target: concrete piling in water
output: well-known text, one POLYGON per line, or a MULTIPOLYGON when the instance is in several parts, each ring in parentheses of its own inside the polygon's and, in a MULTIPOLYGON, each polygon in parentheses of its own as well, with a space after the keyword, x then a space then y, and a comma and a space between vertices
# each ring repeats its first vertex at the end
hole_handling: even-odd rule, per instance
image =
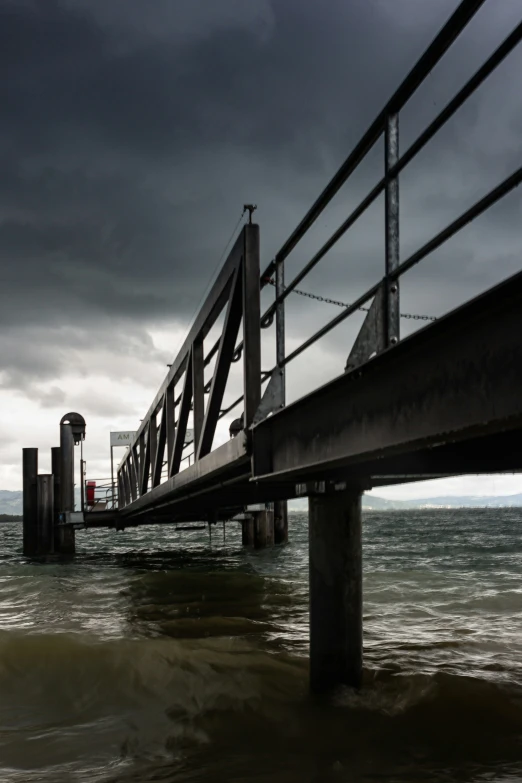
POLYGON ((256 510, 250 510, 242 522, 242 545, 248 547, 253 547, 259 549, 274 545, 274 512, 270 509, 260 509, 256 510))
POLYGON ((361 491, 357 488, 313 494, 309 495, 310 612, 310 680, 311 690, 316 693, 328 692, 341 684, 357 688, 362 684, 362 556, 361 491))
POLYGON ((288 506, 287 501, 276 501, 274 504, 274 542, 276 545, 286 543, 288 542, 288 506))
POLYGON ((273 511, 268 510, 253 511, 254 529, 254 547, 257 549, 264 548, 267 546, 272 546, 274 543, 274 516, 273 511))
POLYGON ((42 555, 52 554, 54 551, 54 534, 55 530, 54 521, 54 497, 53 474, 41 474, 37 476, 37 542, 35 554, 42 555))
POLYGON ((23 448, 23 554, 29 557, 37 552, 37 485, 38 463, 38 448, 23 448))
POLYGON ((253 547, 254 543, 254 519, 252 515, 247 515, 242 522, 242 545, 246 547, 253 547))

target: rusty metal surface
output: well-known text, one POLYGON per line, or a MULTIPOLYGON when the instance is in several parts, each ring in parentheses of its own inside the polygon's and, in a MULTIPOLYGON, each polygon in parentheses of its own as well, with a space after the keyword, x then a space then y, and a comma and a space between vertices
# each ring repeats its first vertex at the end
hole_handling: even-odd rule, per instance
POLYGON ((416 451, 422 448, 486 436, 522 428, 522 272, 495 288, 376 357, 366 364, 326 385, 259 424, 253 431, 255 479, 268 473, 286 478, 304 469, 326 470, 341 465, 363 465, 384 457, 416 451))

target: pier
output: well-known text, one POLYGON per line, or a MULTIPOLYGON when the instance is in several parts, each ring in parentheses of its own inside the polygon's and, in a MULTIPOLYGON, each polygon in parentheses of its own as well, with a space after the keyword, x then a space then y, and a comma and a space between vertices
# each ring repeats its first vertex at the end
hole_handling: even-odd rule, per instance
POLYGON ((37 449, 24 449, 24 553, 30 556, 73 555, 76 530, 100 527, 119 529, 151 524, 213 525, 230 520, 242 525, 242 544, 259 548, 284 545, 289 538, 287 500, 309 497, 310 555, 310 665, 312 690, 319 693, 343 685, 360 687, 363 661, 361 493, 374 487, 452 475, 522 471, 522 271, 401 340, 400 284, 404 275, 521 184, 522 166, 515 170, 407 258, 402 257, 400 245, 400 175, 522 39, 521 22, 404 152, 400 147, 399 118, 403 109, 485 1, 463 0, 274 258, 262 264, 261 242, 264 226, 255 222, 255 205, 245 205, 248 216, 189 332, 125 452, 102 510, 84 501, 79 511, 74 508, 74 451, 85 439, 86 424, 80 414, 66 413, 60 424, 60 446, 53 449, 53 474, 39 475, 37 449), (379 196, 384 198, 385 249, 380 279, 289 354, 285 340, 285 302, 379 196), (383 176, 292 280, 285 280, 285 261, 377 143, 383 146, 383 176), (364 322, 335 379, 325 382, 318 376, 315 390, 286 404, 286 367, 307 349, 359 311, 366 311, 364 322), (244 391, 231 405, 224 402, 231 367, 241 367, 244 391), (270 330, 276 363, 267 369, 262 362, 261 331, 270 330), (215 445, 218 421, 236 414, 227 442, 215 445), (275 294, 270 306, 262 313, 261 292, 268 287, 275 294))

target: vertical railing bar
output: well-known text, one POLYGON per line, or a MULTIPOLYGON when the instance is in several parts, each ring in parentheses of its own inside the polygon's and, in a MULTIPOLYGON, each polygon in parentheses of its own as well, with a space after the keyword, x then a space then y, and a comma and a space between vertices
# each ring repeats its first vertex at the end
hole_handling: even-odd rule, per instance
MULTIPOLYGON (((276 363, 281 375, 281 395, 280 406, 284 407, 286 403, 286 369, 284 365, 285 355, 285 299, 280 299, 277 304, 275 316, 276 320, 276 363)), ((284 263, 284 259, 276 262, 275 274, 276 288, 276 298, 280 297, 284 291, 285 272, 284 263)))
POLYGON ((175 393, 175 386, 172 382, 167 388, 166 393, 166 406, 167 428, 167 469, 171 463, 174 446, 175 432, 175 401, 174 397, 175 393))
POLYGON ((122 466, 123 482, 124 482, 125 500, 125 505, 129 505, 131 501, 131 497, 130 480, 128 473, 128 463, 126 460, 122 466))
POLYGON ((158 443, 158 437, 157 416, 155 412, 150 418, 149 427, 149 435, 148 439, 149 443, 150 471, 150 483, 151 489, 154 485, 154 470, 156 462, 156 458, 158 443))
POLYGON ((385 195, 385 295, 383 299, 384 307, 385 338, 387 347, 396 344, 400 338, 399 281, 395 273, 400 263, 399 226, 399 175, 389 176, 389 171, 397 162, 399 158, 399 114, 396 112, 387 116, 386 121, 384 140, 385 148, 385 174, 386 178, 385 195))
POLYGON ((228 304, 222 331, 219 351, 213 375, 211 388, 207 405, 198 450, 195 454, 195 461, 208 454, 211 450, 231 363, 236 347, 237 336, 242 316, 242 301, 243 293, 242 278, 244 262, 242 257, 236 268, 236 270, 230 291, 228 304))
POLYGON ((198 336, 195 340, 192 347, 192 376, 193 398, 193 419, 194 441, 194 447, 196 452, 199 445, 205 413, 205 393, 204 370, 204 353, 203 340, 198 336))
POLYGON ((169 464, 169 478, 175 475, 179 472, 186 434, 188 420, 192 396, 192 363, 193 357, 192 350, 190 350, 188 362, 186 368, 184 385, 181 400, 178 421, 175 434, 174 445, 171 460, 169 464))
POLYGON ((134 452, 135 451, 131 450, 128 457, 129 472, 129 476, 131 493, 132 501, 137 500, 137 476, 134 457, 134 452))
POLYGON ((138 454, 138 442, 132 447, 133 461, 135 473, 135 479, 137 491, 137 498, 140 494, 140 486, 139 488, 140 480, 140 456, 142 456, 138 454))
POLYGON ((166 403, 166 395, 165 393, 162 404, 162 416, 159 428, 158 439, 156 447, 156 452, 152 475, 152 487, 158 486, 161 482, 161 473, 164 455, 165 451, 167 428, 166 403))
POLYGON ((118 509, 125 507, 125 497, 123 479, 122 475, 121 470, 117 472, 118 495, 118 509))
POLYGON ((242 270, 243 276, 242 289, 243 343, 244 408, 244 429, 248 430, 261 401, 261 338, 260 315, 260 249, 259 228, 257 224, 250 223, 244 227, 244 248, 242 270))
MULTIPOLYGON (((150 464, 150 419, 146 424, 146 428, 140 435, 140 445, 141 443, 141 437, 143 436, 145 445, 144 454, 140 462, 141 473, 140 480, 140 496, 146 493, 148 489, 148 476, 150 464)), ((141 451, 141 444, 140 449, 141 451)))

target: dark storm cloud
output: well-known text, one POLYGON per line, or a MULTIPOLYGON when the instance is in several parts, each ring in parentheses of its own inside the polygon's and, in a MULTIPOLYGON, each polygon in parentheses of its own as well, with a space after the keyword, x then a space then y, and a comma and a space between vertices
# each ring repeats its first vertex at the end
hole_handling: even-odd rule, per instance
MULTIPOLYGON (((420 15, 417 3, 395 2, 392 16, 388 4, 375 0, 304 2, 296 0, 206 3, 77 0, 0 1, 0 67, 7 76, 0 87, 2 105, 0 195, 1 322, 12 327, 0 355, 5 385, 22 385, 31 372, 46 380, 64 371, 68 360, 63 346, 79 347, 85 334, 120 352, 132 351, 136 333, 147 324, 187 319, 200 297, 244 200, 258 201, 265 262, 289 232, 453 8, 454 0, 440 0, 420 15), (37 346, 39 329, 49 342, 39 350, 26 339, 29 328, 37 346), (56 339, 58 328, 74 324, 76 329, 56 339)), ((418 164, 418 176, 429 171, 431 184, 420 200, 415 177, 404 202, 412 209, 412 242, 445 218, 480 187, 470 178, 478 159, 494 185, 518 154, 519 117, 511 116, 498 128, 500 112, 485 121, 476 102, 462 115, 463 131, 449 131, 418 164), (439 156, 450 149, 449 162, 461 160, 463 169, 441 180, 439 156), (488 154, 488 144, 494 126, 502 136, 503 158, 488 154), (479 121, 484 127, 470 142, 465 133, 479 121)), ((416 100, 404 124, 406 137, 431 117, 472 69, 503 35, 496 16, 489 27, 480 20, 450 63, 434 74, 429 98, 416 100)), ((311 284, 319 290, 338 289, 347 251, 352 258, 353 290, 375 280, 373 260, 380 251, 364 233, 336 252, 311 284)), ((364 170, 345 194, 344 211, 333 212, 296 258, 306 260, 306 250, 344 218, 347 204, 363 193, 370 177, 364 170)), ((450 251, 440 268, 451 277, 433 290, 433 300, 469 275, 468 265, 454 265, 450 251)), ((517 212, 487 229, 508 235, 517 212)), ((382 227, 382 218, 376 213, 370 236, 382 227)), ((420 296, 417 307, 431 307, 430 297, 420 296)), ((505 266, 510 269, 514 259, 510 248, 505 266)))

